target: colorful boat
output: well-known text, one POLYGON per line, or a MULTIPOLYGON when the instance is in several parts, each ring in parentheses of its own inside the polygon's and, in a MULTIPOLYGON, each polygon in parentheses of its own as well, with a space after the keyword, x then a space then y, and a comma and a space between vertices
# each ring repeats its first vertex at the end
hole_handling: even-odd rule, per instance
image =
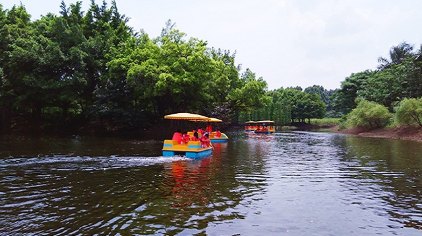
POLYGON ((245 123, 245 131, 248 132, 252 132, 256 130, 257 129, 256 122, 257 121, 248 121, 246 122, 245 123))
MULTIPOLYGON (((228 142, 229 139, 227 135, 218 131, 215 131, 210 133, 210 139, 211 143, 224 143, 228 142)), ((222 120, 215 118, 210 118, 206 121, 210 123, 213 122, 222 122, 222 120)))
POLYGON ((270 120, 265 120, 261 121, 257 121, 255 122, 256 126, 256 129, 254 131, 255 133, 266 134, 274 133, 275 131, 275 122, 270 120))
MULTIPOLYGON (((185 156, 189 158, 200 158, 212 155, 213 146, 206 147, 202 147, 200 141, 189 141, 186 143, 180 143, 175 140, 164 140, 162 151, 162 156, 168 157, 177 155, 181 155, 185 156)), ((201 115, 188 113, 174 113, 176 114, 167 115, 163 118, 168 119, 175 120, 198 121, 204 121, 206 122, 209 118, 201 115)))
POLYGON ((185 156, 189 158, 200 158, 208 156, 212 154, 213 147, 206 147, 205 148, 201 147, 201 145, 200 141, 190 141, 186 144, 179 144, 177 141, 173 140, 164 140, 163 148, 162 150, 163 156, 168 157, 179 155, 185 156))
POLYGON ((223 133, 212 132, 210 135, 210 139, 211 143, 224 143, 228 142, 229 139, 227 135, 223 133))

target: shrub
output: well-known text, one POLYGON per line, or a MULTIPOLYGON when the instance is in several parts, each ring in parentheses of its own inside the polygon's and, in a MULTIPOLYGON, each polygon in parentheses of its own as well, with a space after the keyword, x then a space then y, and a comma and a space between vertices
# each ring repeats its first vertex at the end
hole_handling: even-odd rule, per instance
POLYGON ((398 109, 397 107, 395 118, 397 123, 403 125, 403 124, 408 125, 418 125, 422 128, 422 98, 417 99, 415 98, 409 98, 411 99, 404 98, 399 104, 398 109))
POLYGON ((365 100, 360 100, 356 108, 349 113, 347 117, 347 124, 352 127, 358 127, 369 128, 371 129, 385 127, 388 123, 391 115, 386 107, 382 105, 372 102, 365 100))

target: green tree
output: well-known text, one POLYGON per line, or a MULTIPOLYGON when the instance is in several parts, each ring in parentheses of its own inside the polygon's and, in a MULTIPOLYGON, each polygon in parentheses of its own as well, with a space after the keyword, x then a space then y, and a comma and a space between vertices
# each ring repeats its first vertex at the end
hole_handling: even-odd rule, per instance
POLYGON ((358 91, 362 90, 365 81, 377 72, 367 70, 366 71, 355 73, 353 73, 348 77, 341 84, 341 88, 334 93, 331 97, 334 109, 339 112, 345 114, 349 113, 352 109, 356 107, 355 101, 358 96, 358 91))
POLYGON ((422 98, 417 99, 413 98, 408 99, 404 98, 400 103, 396 111, 395 117, 397 122, 397 123, 401 124, 410 125, 418 125, 422 128, 422 98))
POLYGON ((391 115, 386 107, 382 105, 362 99, 358 103, 357 107, 350 112, 347 116, 347 124, 352 127, 362 127, 372 129, 384 127, 388 124, 391 115))
POLYGON ((386 69, 391 66, 399 64, 403 61, 407 58, 407 57, 415 55, 413 53, 413 46, 407 43, 407 42, 403 42, 398 45, 391 48, 389 52, 390 60, 387 59, 382 57, 378 58, 378 62, 381 64, 377 67, 382 70, 386 69))
POLYGON ((313 86, 305 88, 304 92, 307 93, 311 94, 315 94, 319 95, 321 99, 324 103, 326 107, 326 115, 329 117, 336 117, 341 116, 335 111, 334 110, 333 105, 331 100, 332 96, 336 91, 337 90, 326 90, 323 86, 313 85, 313 86))
POLYGON ((241 86, 232 90, 228 97, 229 100, 235 110, 248 112, 254 109, 258 109, 265 105, 265 103, 269 98, 266 96, 267 84, 261 77, 257 79, 255 74, 250 69, 246 69, 246 70, 241 76, 241 86))

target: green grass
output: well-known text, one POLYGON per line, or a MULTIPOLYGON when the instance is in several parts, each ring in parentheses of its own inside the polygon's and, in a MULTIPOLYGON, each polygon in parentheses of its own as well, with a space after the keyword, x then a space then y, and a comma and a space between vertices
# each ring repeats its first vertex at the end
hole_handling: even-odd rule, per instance
POLYGON ((325 126, 332 126, 339 125, 340 123, 340 118, 323 118, 321 119, 312 119, 310 120, 312 125, 325 126))

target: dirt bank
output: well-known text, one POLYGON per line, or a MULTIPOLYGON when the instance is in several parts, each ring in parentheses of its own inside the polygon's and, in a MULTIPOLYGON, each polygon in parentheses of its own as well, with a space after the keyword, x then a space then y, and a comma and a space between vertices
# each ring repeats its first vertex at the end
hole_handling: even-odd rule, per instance
POLYGON ((418 127, 408 127, 386 128, 373 130, 369 130, 360 128, 347 129, 343 130, 339 130, 338 127, 333 127, 331 130, 335 132, 354 135, 365 137, 389 138, 396 139, 411 140, 415 141, 422 142, 422 128, 418 127))

